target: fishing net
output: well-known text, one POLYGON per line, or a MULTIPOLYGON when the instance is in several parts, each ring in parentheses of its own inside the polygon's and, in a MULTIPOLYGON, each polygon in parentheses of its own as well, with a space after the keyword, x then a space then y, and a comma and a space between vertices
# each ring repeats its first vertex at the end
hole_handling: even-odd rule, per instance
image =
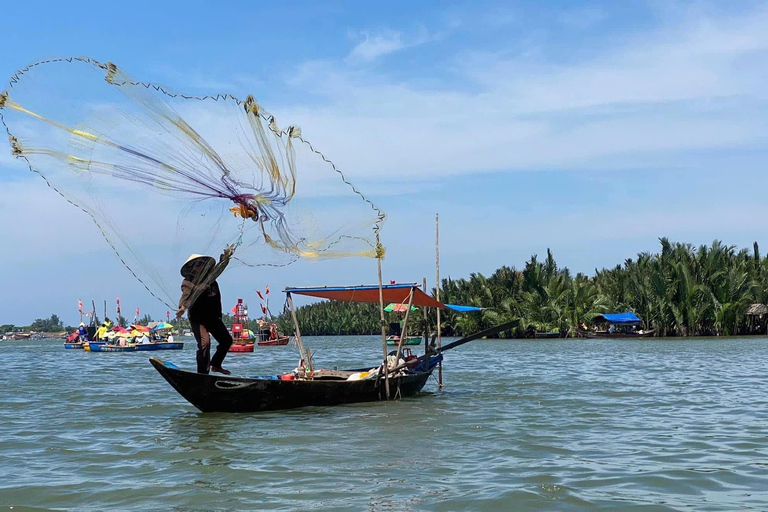
MULTIPOLYGON (((285 266, 299 259, 313 260, 351 256, 381 257, 384 250, 375 243, 385 217, 379 208, 363 195, 331 161, 304 139, 297 127, 282 128, 250 95, 243 101, 230 95, 194 96, 179 94, 159 85, 136 81, 112 63, 101 63, 85 57, 42 61, 17 72, 0 98, 0 116, 7 130, 13 154, 21 158, 59 194, 89 215, 122 263, 151 294, 173 309, 179 297, 179 267, 191 253, 218 256, 229 245, 235 249, 229 266, 285 266)), ((212 280, 209 272, 195 278, 197 284, 212 280)))

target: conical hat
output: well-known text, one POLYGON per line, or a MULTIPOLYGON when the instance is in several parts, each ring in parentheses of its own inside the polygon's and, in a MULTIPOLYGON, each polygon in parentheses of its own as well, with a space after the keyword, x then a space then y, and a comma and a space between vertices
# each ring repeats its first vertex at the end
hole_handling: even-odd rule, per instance
POLYGON ((197 254, 192 254, 188 258, 183 265, 180 270, 181 275, 184 277, 189 273, 190 268, 196 260, 201 259, 207 259, 211 265, 215 265, 216 261, 213 257, 197 254))

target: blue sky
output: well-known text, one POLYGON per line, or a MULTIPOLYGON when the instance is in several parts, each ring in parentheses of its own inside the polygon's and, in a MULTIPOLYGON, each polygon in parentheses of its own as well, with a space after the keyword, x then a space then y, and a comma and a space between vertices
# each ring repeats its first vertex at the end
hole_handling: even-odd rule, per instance
MULTIPOLYGON (((542 2, 389 2, 269 3, 235 2, 169 4, 136 2, 124 6, 98 2, 12 3, 4 7, 0 72, 6 81, 15 70, 44 57, 82 55, 116 63, 141 80, 159 82, 186 93, 227 92, 243 97, 252 94, 285 125, 295 124, 389 214, 382 239, 388 248, 384 279, 434 281, 434 213, 441 213, 441 275, 465 278, 470 272, 490 273, 502 264, 521 266, 530 255, 552 248, 559 263, 586 273, 657 248, 659 236, 700 244, 717 239, 744 247, 757 240, 768 250, 766 157, 767 147, 768 2, 566 1, 542 2)), ((119 294, 126 312, 138 307, 156 317, 166 313, 130 276, 102 241, 90 221, 63 201, 10 156, 10 147, 4 141, 0 146, 0 224, 2 228, 0 322, 23 324, 54 312, 75 323, 77 299, 108 301, 110 313, 119 294)), ((227 303, 241 297, 256 304, 255 288, 375 281, 375 262, 347 259, 225 275, 221 281, 227 303)))

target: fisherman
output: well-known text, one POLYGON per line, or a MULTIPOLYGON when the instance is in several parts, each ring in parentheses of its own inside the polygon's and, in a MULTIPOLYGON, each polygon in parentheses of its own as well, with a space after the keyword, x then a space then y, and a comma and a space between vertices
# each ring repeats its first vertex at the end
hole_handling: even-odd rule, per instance
POLYGON ((222 368, 222 363, 233 341, 232 336, 222 320, 222 307, 220 290, 216 280, 226 268, 235 247, 231 245, 225 249, 217 264, 213 257, 194 254, 190 256, 180 270, 184 280, 181 285, 182 295, 176 317, 181 318, 188 310, 188 318, 198 345, 197 358, 197 372, 207 374, 211 371, 229 375, 231 372, 222 368), (211 359, 210 353, 211 335, 217 340, 218 345, 215 353, 211 359))

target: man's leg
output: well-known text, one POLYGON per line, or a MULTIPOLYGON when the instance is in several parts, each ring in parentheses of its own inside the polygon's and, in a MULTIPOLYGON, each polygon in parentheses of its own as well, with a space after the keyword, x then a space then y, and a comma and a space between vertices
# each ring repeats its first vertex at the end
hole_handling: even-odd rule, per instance
POLYGON ((221 319, 211 322, 206 326, 212 336, 217 340, 218 344, 216 351, 211 360, 211 366, 214 367, 220 368, 227 353, 233 342, 231 334, 221 319))
POLYGON ((198 348, 196 357, 197 361, 197 373, 209 374, 210 354, 210 335, 207 329, 202 325, 190 321, 191 329, 197 342, 198 348))

